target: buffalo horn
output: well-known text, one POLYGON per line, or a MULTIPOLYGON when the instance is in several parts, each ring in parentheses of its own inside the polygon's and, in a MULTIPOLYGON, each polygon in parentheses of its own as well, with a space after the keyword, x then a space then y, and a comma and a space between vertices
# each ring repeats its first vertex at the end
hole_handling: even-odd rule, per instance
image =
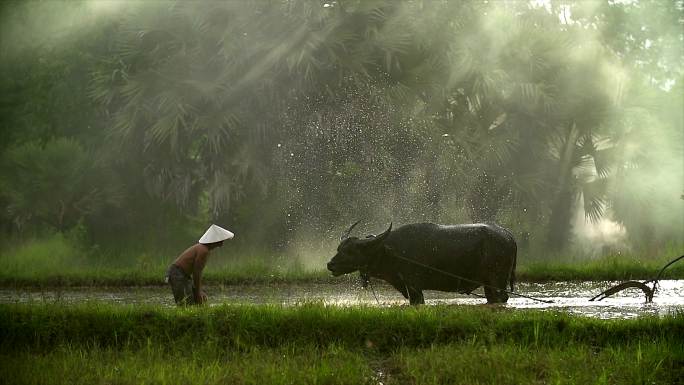
POLYGON ((391 222, 387 230, 381 234, 376 237, 382 240, 383 240, 388 236, 392 229, 392 224, 391 222))
POLYGON ((349 229, 346 232, 346 233, 341 236, 340 239, 341 240, 347 239, 349 236, 354 227, 360 223, 361 221, 362 220, 358 220, 358 221, 351 225, 349 229))
POLYGON ((392 223, 390 223, 390 225, 388 229, 384 232, 375 237, 366 239, 361 242, 363 242, 362 244, 366 247, 374 247, 374 246, 382 243, 387 237, 390 233, 392 228, 392 223))

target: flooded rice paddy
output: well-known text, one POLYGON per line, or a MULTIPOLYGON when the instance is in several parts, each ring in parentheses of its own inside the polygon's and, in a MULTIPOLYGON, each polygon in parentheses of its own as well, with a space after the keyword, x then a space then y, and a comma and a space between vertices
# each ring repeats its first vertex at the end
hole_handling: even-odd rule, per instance
MULTIPOLYGON (((636 289, 628 289, 599 302, 590 302, 589 299, 619 282, 573 282, 521 283, 516 286, 516 292, 537 298, 554 301, 550 304, 513 296, 509 300, 505 307, 516 309, 539 309, 559 311, 606 319, 613 318, 632 318, 642 315, 662 315, 676 311, 684 311, 684 280, 662 280, 652 303, 646 303, 643 291, 636 289)), ((296 305, 313 302, 341 306, 365 305, 370 306, 400 306, 409 303, 397 291, 382 282, 374 281, 372 288, 364 289, 352 282, 299 284, 288 284, 284 283, 225 286, 211 286, 206 288, 211 306, 225 303, 246 304, 269 304, 296 305)), ((170 290, 164 286, 153 287, 71 288, 63 290, 0 289, 0 303, 49 303, 62 302, 66 303, 99 302, 125 304, 151 304, 174 306, 170 290)), ((444 304, 449 305, 485 305, 486 299, 461 294, 435 291, 425 291, 426 305, 444 304)), ((482 290, 478 289, 474 293, 482 295, 482 290)))

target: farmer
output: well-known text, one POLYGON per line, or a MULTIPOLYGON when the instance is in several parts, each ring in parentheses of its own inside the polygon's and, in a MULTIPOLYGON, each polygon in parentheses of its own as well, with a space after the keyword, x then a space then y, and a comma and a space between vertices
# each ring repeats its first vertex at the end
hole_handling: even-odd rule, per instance
POLYGON ((167 270, 166 280, 170 285, 177 305, 201 304, 207 302, 207 295, 202 291, 201 280, 201 275, 206 263, 210 251, 223 245, 223 241, 234 237, 233 233, 216 225, 212 224, 196 244, 190 247, 180 254, 167 270))

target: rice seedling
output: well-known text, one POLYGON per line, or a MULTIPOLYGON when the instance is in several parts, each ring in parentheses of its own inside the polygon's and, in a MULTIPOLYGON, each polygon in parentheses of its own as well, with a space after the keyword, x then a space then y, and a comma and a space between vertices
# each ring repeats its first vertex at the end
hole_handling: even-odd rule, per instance
POLYGON ((527 311, 509 311, 495 307, 456 307, 452 306, 377 308, 342 308, 311 304, 296 307, 264 306, 226 306, 185 309, 84 304, 71 306, 43 305, 0 305, 0 375, 16 384, 196 384, 232 383, 237 384, 460 384, 489 383, 493 384, 538 383, 581 384, 592 383, 629 384, 633 383, 672 384, 682 379, 684 312, 661 317, 606 321, 549 312, 527 311))
POLYGON ((170 346, 210 345, 223 350, 241 350, 256 346, 277 347, 291 344, 324 347, 335 345, 347 348, 359 348, 372 346, 373 350, 383 352, 402 347, 420 348, 443 344, 460 343, 474 339, 495 343, 513 343, 528 347, 548 347, 571 343, 589 344, 593 346, 623 345, 626 341, 669 344, 673 336, 681 336, 684 329, 684 312, 662 317, 643 317, 631 320, 603 320, 572 316, 565 313, 511 310, 494 306, 473 307, 465 306, 437 306, 413 308, 398 307, 384 308, 362 307, 343 308, 313 303, 289 307, 273 305, 225 305, 206 308, 177 309, 148 306, 123 306, 89 303, 81 305, 44 304, 40 305, 0 305, 0 346, 5 350, 27 347, 41 350, 63 345, 92 345, 117 348, 143 346, 148 343, 170 346))

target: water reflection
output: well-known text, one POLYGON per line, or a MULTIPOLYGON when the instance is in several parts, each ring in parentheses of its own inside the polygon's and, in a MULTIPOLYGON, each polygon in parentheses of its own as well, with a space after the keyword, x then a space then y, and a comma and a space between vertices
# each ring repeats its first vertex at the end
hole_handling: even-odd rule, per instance
MULTIPOLYGON (((555 301, 551 305, 524 298, 511 297, 505 306, 509 308, 561 310, 576 314, 606 319, 611 318, 631 318, 646 314, 662 315, 675 310, 684 311, 684 280, 663 280, 660 285, 652 303, 646 303, 643 293, 640 289, 628 289, 599 302, 589 302, 590 298, 619 282, 582 282, 520 283, 515 289, 519 292, 529 296, 555 301)), ((375 306, 400 306, 408 303, 394 288, 375 280, 371 288, 364 290, 353 284, 344 282, 332 284, 288 284, 225 286, 207 287, 211 305, 224 303, 296 305, 309 302, 317 302, 340 306, 368 305, 375 306)), ((70 288, 66 290, 18 290, 0 289, 0 303, 32 303, 53 302, 76 303, 87 301, 127 304, 152 304, 174 306, 170 291, 165 287, 149 287, 107 288, 70 288)), ((481 305, 487 303, 484 298, 434 291, 425 291, 426 305, 444 304, 451 305, 481 305)))

